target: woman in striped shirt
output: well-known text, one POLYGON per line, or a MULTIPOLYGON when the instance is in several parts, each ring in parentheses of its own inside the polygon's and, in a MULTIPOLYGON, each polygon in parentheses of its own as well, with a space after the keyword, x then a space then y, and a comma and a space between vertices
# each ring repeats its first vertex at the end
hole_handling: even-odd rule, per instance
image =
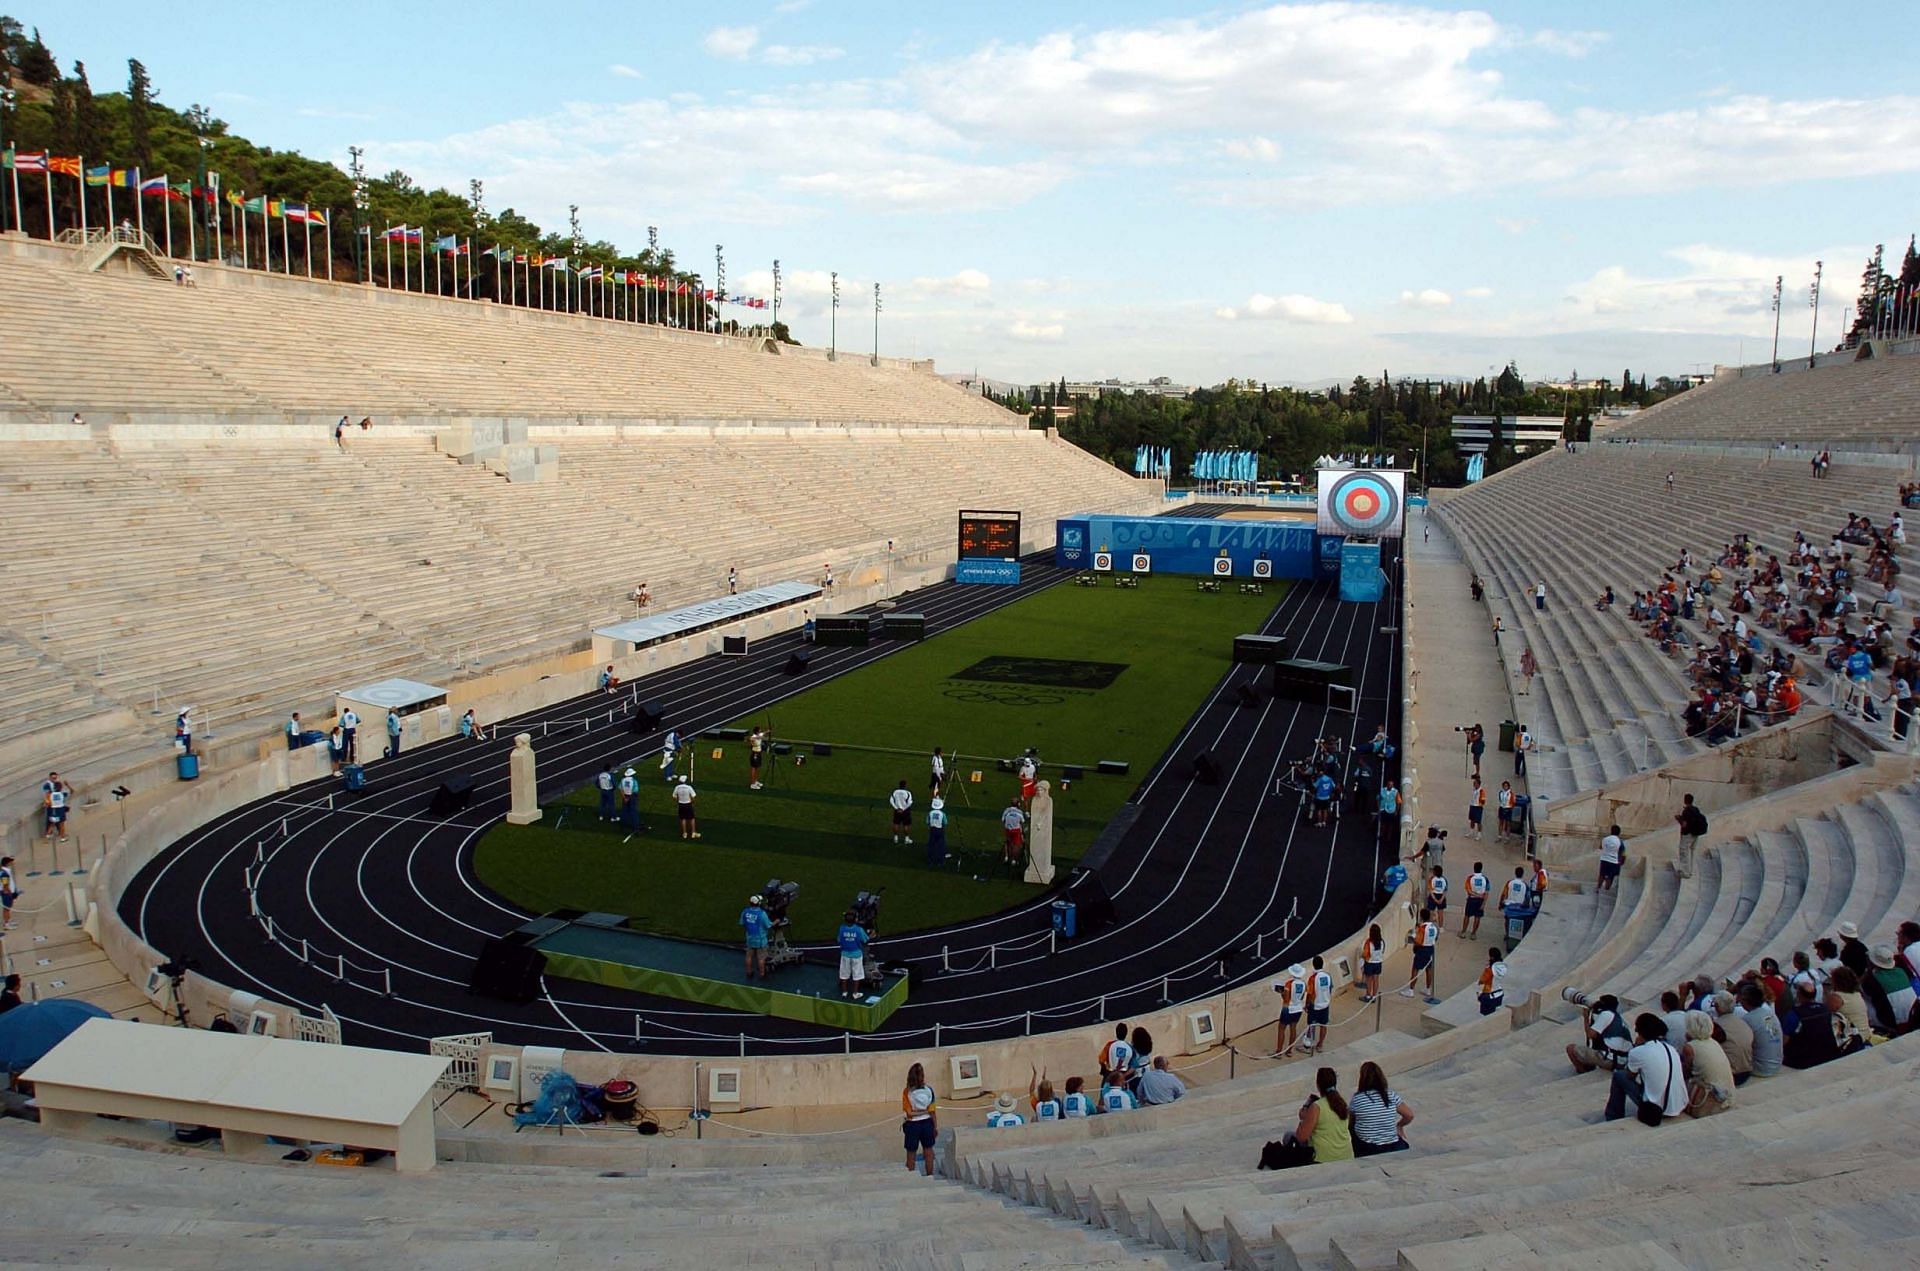
POLYGON ((1377 1063, 1370 1061, 1362 1064, 1356 1091, 1349 1104, 1354 1151, 1357 1157, 1406 1150, 1409 1146, 1402 1134, 1404 1127, 1414 1119, 1413 1111, 1398 1094, 1389 1089, 1384 1073, 1377 1063))

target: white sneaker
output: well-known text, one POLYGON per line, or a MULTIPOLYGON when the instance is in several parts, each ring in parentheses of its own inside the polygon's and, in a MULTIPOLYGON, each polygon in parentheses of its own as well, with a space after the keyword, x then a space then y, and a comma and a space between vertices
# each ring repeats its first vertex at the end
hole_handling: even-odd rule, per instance
POLYGON ((911 845, 913 841, 910 836, 909 836, 904 839, 904 843, 907 845, 911 845))
POLYGON ((759 790, 763 788, 762 782, 754 782, 750 784, 750 790, 759 790))
POLYGON ((1412 998, 1416 996, 1415 991, 1410 988, 1403 988, 1397 992, 1399 996, 1405 998, 1412 998))

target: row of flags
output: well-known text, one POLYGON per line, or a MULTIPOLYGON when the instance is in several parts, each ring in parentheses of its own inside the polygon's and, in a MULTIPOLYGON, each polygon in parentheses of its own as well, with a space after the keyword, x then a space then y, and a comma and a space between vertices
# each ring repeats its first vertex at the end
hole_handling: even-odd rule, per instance
MULTIPOLYGON (((523 251, 508 245, 495 245, 477 253, 480 258, 495 261, 500 265, 522 266, 571 273, 584 282, 601 282, 619 286, 636 287, 755 309, 770 309, 770 300, 736 293, 721 294, 710 288, 704 289, 668 276, 646 274, 638 270, 620 269, 609 270, 598 264, 572 264, 568 256, 551 256, 538 252, 523 251)), ((384 242, 417 245, 438 254, 472 258, 472 243, 450 234, 438 237, 428 244, 423 227, 402 225, 386 228, 377 237, 384 242)))
POLYGON ((1147 445, 1136 446, 1134 469, 1135 476, 1166 478, 1172 476, 1172 453, 1170 448, 1147 445))
POLYGON ((1465 469, 1465 480, 1469 483, 1478 482, 1485 476, 1486 455, 1482 454, 1475 454, 1468 459, 1465 469))
POLYGON ((1254 481, 1258 479, 1258 455, 1250 451, 1233 450, 1229 451, 1203 451, 1195 454, 1190 469, 1190 476, 1200 480, 1254 481))

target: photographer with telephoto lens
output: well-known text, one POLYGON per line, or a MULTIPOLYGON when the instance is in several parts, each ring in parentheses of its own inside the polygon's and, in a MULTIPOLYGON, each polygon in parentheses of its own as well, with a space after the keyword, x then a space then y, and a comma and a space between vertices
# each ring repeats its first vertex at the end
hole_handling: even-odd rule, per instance
POLYGON ((1623 1063, 1632 1045, 1632 1034, 1618 999, 1610 994, 1592 996, 1571 987, 1562 989, 1561 995, 1564 1000, 1579 1007, 1582 1012, 1583 1040, 1566 1046, 1567 1057, 1577 1072, 1586 1073, 1599 1069, 1611 1070, 1623 1063))

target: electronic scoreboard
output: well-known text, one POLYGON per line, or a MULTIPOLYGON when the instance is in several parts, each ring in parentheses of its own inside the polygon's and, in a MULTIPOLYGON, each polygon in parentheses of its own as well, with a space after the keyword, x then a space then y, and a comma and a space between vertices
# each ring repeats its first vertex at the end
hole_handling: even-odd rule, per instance
POLYGON ((958 559, 1015 561, 1019 558, 1021 538, 1021 514, 1016 511, 973 511, 961 510, 958 520, 958 559))

